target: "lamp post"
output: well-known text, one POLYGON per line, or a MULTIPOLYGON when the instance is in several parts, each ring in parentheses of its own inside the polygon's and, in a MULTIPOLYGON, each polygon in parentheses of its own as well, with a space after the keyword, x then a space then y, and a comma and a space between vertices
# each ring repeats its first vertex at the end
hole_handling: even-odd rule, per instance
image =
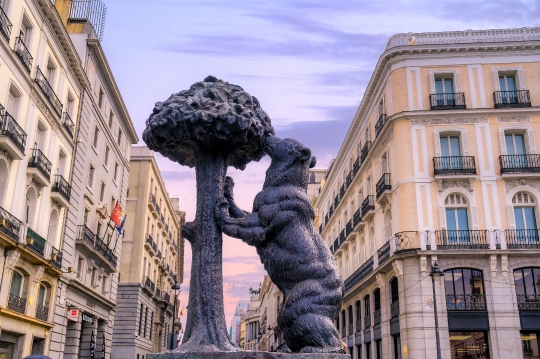
POLYGON ((170 288, 174 290, 173 311, 173 333, 171 333, 172 337, 170 340, 170 348, 168 349, 175 349, 176 345, 176 341, 175 334, 176 336, 175 328, 177 317, 176 307, 177 297, 177 291, 181 289, 182 288, 178 285, 178 281, 175 274, 174 278, 175 284, 170 288))
POLYGON ((442 272, 438 265, 436 260, 432 265, 431 271, 429 275, 430 275, 432 279, 433 295, 434 311, 435 323, 436 339, 437 355, 437 359, 442 359, 441 356, 440 338, 439 333, 437 306, 435 286, 435 277, 440 277, 444 276, 444 272, 442 272))

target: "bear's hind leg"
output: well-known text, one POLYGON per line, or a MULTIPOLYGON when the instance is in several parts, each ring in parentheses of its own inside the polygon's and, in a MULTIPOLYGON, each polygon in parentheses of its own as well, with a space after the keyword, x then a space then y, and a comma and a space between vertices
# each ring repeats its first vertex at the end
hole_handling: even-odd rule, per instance
POLYGON ((291 350, 303 353, 343 353, 342 341, 340 340, 339 335, 332 321, 326 316, 313 313, 307 313, 297 317, 291 327, 284 329, 284 335, 290 342, 295 344, 291 350))

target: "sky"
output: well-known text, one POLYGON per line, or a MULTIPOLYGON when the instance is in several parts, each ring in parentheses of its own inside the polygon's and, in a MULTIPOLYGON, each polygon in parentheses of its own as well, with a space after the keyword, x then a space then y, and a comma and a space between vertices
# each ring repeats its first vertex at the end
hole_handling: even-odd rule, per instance
MULTIPOLYGON (((379 57, 384 50, 389 37, 396 33, 450 31, 540 26, 540 0, 429 0, 402 1, 326 0, 234 0, 104 0, 108 9, 103 44, 109 62, 140 139, 147 119, 156 101, 161 101, 210 75, 241 86, 258 100, 271 119, 277 136, 295 138, 310 148, 318 160, 316 168, 326 168, 338 151, 358 106, 379 57)), ((229 325, 239 302, 249 300, 249 287, 257 288, 265 273, 255 250, 239 240, 225 237, 223 250, 224 294, 226 320, 229 325)), ((196 207, 194 171, 155 154, 170 197, 178 197, 188 221, 193 221, 196 207)), ((230 168, 228 174, 235 179, 236 202, 244 209, 251 210, 253 199, 261 189, 269 159, 265 158, 259 162, 249 164, 243 172, 230 168)), ((181 286, 181 308, 187 304, 192 249, 186 241, 184 282, 181 286)))

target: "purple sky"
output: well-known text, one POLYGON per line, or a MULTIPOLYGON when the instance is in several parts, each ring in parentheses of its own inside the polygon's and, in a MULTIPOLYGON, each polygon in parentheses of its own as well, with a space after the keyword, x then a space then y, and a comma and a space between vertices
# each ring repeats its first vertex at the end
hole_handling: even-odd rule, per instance
MULTIPOLYGON (((141 135, 155 102, 167 99, 171 93, 186 89, 193 83, 211 75, 241 86, 257 98, 272 120, 277 136, 295 138, 311 148, 318 161, 317 168, 325 168, 337 153, 377 61, 391 35, 401 32, 420 32, 538 26, 540 17, 539 0, 468 1, 458 0, 446 1, 280 0, 267 1, 169 0, 105 0, 108 8, 103 45, 137 131, 141 135)), ((257 287, 265 274, 254 249, 235 239, 225 238, 224 253, 225 307, 228 325, 238 301, 249 299, 248 287, 257 287)), ((156 155, 171 197, 180 197, 182 210, 186 211, 188 220, 193 220, 195 207, 195 190, 194 171, 156 155)), ((231 169, 229 173, 235 178, 237 202, 250 211, 254 196, 261 189, 268 160, 264 159, 258 163, 251 163, 244 172, 231 169)), ((182 288, 182 307, 186 304, 190 273, 191 249, 186 241, 185 273, 182 288)))

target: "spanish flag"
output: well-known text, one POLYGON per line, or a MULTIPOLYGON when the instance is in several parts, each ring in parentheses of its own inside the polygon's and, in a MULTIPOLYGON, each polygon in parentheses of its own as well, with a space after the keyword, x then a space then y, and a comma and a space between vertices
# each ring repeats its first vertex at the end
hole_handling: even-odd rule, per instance
POLYGON ((121 208, 118 203, 117 201, 116 204, 113 210, 110 215, 110 219, 115 223, 116 227, 120 227, 122 224, 122 222, 124 214, 121 208))

